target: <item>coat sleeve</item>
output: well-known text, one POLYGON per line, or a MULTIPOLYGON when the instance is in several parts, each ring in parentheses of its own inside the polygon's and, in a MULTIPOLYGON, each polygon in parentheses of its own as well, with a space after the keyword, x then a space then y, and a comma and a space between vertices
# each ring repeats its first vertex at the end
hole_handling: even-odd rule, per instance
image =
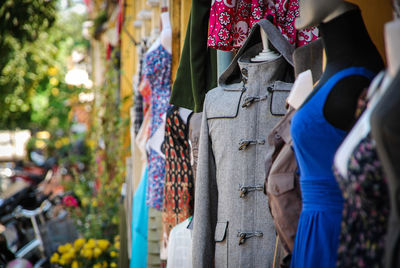
POLYGON ((193 225, 192 263, 194 268, 205 268, 213 267, 214 259, 214 252, 215 248, 214 235, 217 218, 218 194, 216 180, 216 169, 209 130, 206 107, 206 103, 205 102, 203 113, 199 145, 199 152, 197 172, 195 186, 195 197, 193 225))

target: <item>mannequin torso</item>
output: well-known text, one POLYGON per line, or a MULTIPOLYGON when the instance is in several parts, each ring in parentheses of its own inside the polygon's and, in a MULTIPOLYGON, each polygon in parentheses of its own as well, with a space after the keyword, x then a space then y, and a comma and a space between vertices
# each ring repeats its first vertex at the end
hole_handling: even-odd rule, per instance
POLYGON ((161 18, 162 30, 160 36, 155 40, 147 51, 146 53, 148 53, 156 49, 161 45, 171 54, 172 52, 172 46, 171 42, 172 32, 170 23, 169 18, 169 12, 165 12, 161 14, 161 18))
MULTIPOLYGON (((326 23, 321 23, 320 28, 321 35, 324 43, 327 59, 326 67, 319 83, 316 87, 314 92, 316 92, 335 74, 340 71, 349 67, 363 67, 377 74, 384 66, 383 62, 375 46, 372 42, 364 25, 359 8, 355 8, 350 10, 326 23)), ((324 105, 324 115, 328 122, 337 128, 344 130, 349 130, 355 122, 355 112, 358 99, 363 89, 367 88, 370 82, 369 79, 362 76, 350 76, 338 82, 332 89, 324 105)))

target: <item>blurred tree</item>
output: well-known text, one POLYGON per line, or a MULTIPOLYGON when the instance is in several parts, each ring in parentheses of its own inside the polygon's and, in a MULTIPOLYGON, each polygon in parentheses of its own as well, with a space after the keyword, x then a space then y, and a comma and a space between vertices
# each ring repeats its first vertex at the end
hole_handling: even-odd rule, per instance
POLYGON ((26 0, 22 1, 6 0, 0 1, 0 36, 2 37, 0 40, 0 70, 3 68, 11 56, 10 53, 13 50, 14 46, 12 45, 13 41, 21 44, 25 42, 31 42, 37 39, 40 33, 41 32, 51 27, 55 20, 56 10, 56 1, 46 0, 26 0))
POLYGON ((2 37, 0 43, 0 129, 29 128, 45 129, 58 127, 62 128, 67 126, 69 107, 65 104, 72 94, 77 94, 76 89, 71 89, 63 82, 66 71, 67 59, 74 48, 83 50, 88 47, 88 43, 82 36, 82 22, 86 19, 85 15, 62 11, 57 9, 57 1, 51 0, 29 0, 19 1, 7 0, 0 3, 0 33, 2 37))

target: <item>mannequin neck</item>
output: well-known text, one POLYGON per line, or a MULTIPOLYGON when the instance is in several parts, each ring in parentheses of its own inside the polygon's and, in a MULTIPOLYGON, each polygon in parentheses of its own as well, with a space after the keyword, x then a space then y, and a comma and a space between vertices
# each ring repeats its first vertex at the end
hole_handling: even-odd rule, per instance
POLYGON ((335 9, 330 13, 328 14, 326 18, 324 18, 323 23, 326 23, 332 20, 349 11, 354 10, 359 8, 355 5, 351 3, 344 1, 339 5, 338 5, 336 9, 335 9))
POLYGON ((390 22, 385 25, 385 38, 388 67, 389 74, 393 77, 396 75, 400 68, 400 53, 398 48, 400 47, 400 19, 397 19, 391 22, 390 22))
POLYGON ((162 28, 161 35, 161 43, 166 50, 170 53, 172 53, 172 31, 169 18, 169 12, 163 12, 161 15, 162 28))
POLYGON ((352 9, 325 23, 321 23, 319 27, 322 38, 324 42, 324 45, 327 58, 327 67, 331 62, 346 61, 354 61, 361 57, 363 57, 371 51, 377 51, 369 36, 365 26, 359 9, 352 9))

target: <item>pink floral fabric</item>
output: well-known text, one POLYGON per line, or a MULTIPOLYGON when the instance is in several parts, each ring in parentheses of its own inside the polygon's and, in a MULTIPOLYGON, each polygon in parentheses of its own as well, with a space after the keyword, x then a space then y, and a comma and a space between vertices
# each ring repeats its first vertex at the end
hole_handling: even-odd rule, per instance
POLYGON ((318 38, 319 32, 317 28, 313 28, 304 30, 296 31, 294 23, 299 14, 299 7, 298 0, 212 0, 210 15, 208 45, 209 47, 227 51, 240 48, 243 44, 254 24, 269 15, 273 16, 273 22, 288 41, 298 47, 306 44, 318 38))

